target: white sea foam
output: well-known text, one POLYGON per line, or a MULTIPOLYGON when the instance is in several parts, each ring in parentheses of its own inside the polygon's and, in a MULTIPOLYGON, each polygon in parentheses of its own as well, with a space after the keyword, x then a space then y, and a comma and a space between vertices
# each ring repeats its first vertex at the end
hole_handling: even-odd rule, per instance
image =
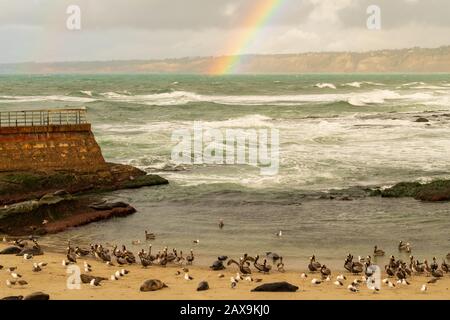
POLYGON ((352 82, 343 84, 343 86, 347 86, 359 88, 364 85, 382 86, 384 86, 384 84, 380 83, 373 82, 367 81, 363 81, 361 82, 352 82))
MULTIPOLYGON (((181 105, 198 102, 207 102, 226 105, 246 105, 250 106, 257 105, 266 105, 289 106, 299 105, 311 103, 324 103, 347 102, 355 106, 360 106, 372 104, 381 104, 388 100, 413 100, 418 98, 423 99, 423 97, 419 97, 415 94, 405 95, 389 90, 377 90, 354 93, 328 94, 279 95, 261 95, 257 96, 247 95, 219 95, 215 96, 209 95, 202 95, 190 92, 178 91, 167 93, 144 95, 128 96, 112 92, 104 93, 102 95, 109 100, 131 103, 162 106, 181 105)), ((429 99, 433 97, 429 95, 424 98, 429 99)))
POLYGON ((336 86, 334 84, 330 83, 319 83, 315 84, 315 87, 321 88, 321 89, 325 88, 336 89, 336 86))
POLYGON ((348 86, 360 88, 363 83, 361 82, 351 82, 353 83, 348 83, 344 84, 344 86, 348 86))
POLYGON ((80 93, 84 94, 91 97, 93 96, 92 91, 80 91, 80 93))
POLYGON ((401 85, 405 87, 410 86, 422 85, 426 85, 426 83, 425 82, 412 82, 403 84, 401 85))
POLYGON ((400 91, 375 89, 359 92, 312 94, 282 95, 204 95, 186 91, 176 91, 165 93, 142 95, 132 95, 128 92, 109 92, 101 93, 99 98, 65 96, 61 95, 43 96, 0 96, 0 103, 42 102, 49 101, 53 101, 76 102, 85 103, 97 101, 110 101, 134 104, 161 106, 173 106, 186 105, 190 103, 211 103, 227 105, 257 106, 262 105, 285 106, 300 106, 306 104, 324 104, 342 102, 346 102, 355 106, 378 105, 389 102, 408 103, 425 103, 432 106, 435 102, 437 106, 442 105, 443 98, 448 97, 450 93, 445 90, 439 90, 439 92, 429 90, 421 92, 407 93, 400 91))
POLYGON ((79 102, 86 103, 96 101, 95 99, 79 97, 68 96, 56 95, 50 96, 0 96, 0 103, 13 103, 36 102, 57 101, 74 102, 79 102))

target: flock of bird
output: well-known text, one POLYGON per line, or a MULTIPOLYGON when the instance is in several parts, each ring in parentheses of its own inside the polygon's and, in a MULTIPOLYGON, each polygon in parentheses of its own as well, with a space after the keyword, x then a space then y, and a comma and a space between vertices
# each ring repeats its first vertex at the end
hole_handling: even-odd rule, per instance
MULTIPOLYGON (((398 285, 410 285, 409 279, 416 275, 425 275, 432 278, 421 286, 420 290, 425 293, 428 289, 428 284, 433 284, 450 272, 450 266, 445 260, 450 260, 450 253, 445 257, 439 266, 436 256, 432 258, 433 261, 430 265, 427 260, 420 261, 411 255, 411 244, 400 241, 398 245, 398 252, 410 254, 408 263, 400 259, 396 259, 392 254, 389 258, 389 262, 384 266, 384 270, 387 277, 381 281, 390 288, 394 288, 398 285)), ((354 256, 349 253, 344 261, 344 267, 350 274, 357 275, 363 274, 361 279, 355 279, 347 287, 350 292, 359 292, 359 286, 363 283, 367 283, 369 289, 377 292, 381 289, 374 278, 377 271, 377 266, 373 263, 371 254, 364 258, 358 257, 358 261, 354 261, 354 256)), ((308 266, 308 270, 313 273, 319 272, 322 275, 320 279, 315 278, 310 282, 315 285, 319 285, 324 281, 331 281, 331 270, 317 261, 314 254, 310 259, 308 266)), ((344 286, 344 280, 348 279, 343 274, 336 276, 335 286, 344 286)), ((385 251, 375 246, 373 253, 374 258, 386 256, 385 251)), ((305 279, 309 276, 304 273, 300 276, 305 279)), ((381 269, 379 275, 381 277, 381 269)))
MULTIPOLYGON (((66 252, 66 258, 61 262, 64 267, 77 263, 83 258, 83 273, 81 279, 83 283, 88 283, 92 286, 100 286, 103 280, 119 280, 130 272, 123 268, 128 265, 140 264, 144 268, 155 266, 165 267, 169 265, 180 266, 181 270, 176 271, 175 276, 179 276, 184 273, 183 278, 188 281, 193 280, 187 267, 193 264, 195 258, 193 249, 185 256, 175 248, 170 250, 166 247, 156 253, 152 252, 152 245, 148 245, 148 251, 141 249, 136 255, 125 246, 109 245, 110 249, 101 244, 92 244, 87 249, 72 245, 69 240, 66 252), (93 269, 91 265, 87 263, 86 258, 93 258, 112 267, 119 266, 119 270, 113 272, 109 278, 90 276, 93 269)), ((416 275, 426 275, 432 278, 420 287, 422 292, 428 291, 427 285, 436 282, 450 272, 450 268, 444 259, 450 259, 450 253, 445 257, 440 265, 434 256, 430 264, 427 260, 421 261, 414 258, 410 244, 400 241, 398 245, 398 252, 409 254, 409 258, 406 262, 391 255, 388 262, 383 268, 387 278, 380 281, 390 288, 394 288, 398 285, 410 285, 410 279, 416 275)), ((252 272, 267 274, 273 271, 285 272, 283 257, 273 252, 266 252, 264 256, 257 255, 251 256, 246 253, 237 260, 224 255, 218 257, 209 267, 213 271, 225 270, 227 267, 236 266, 237 270, 236 276, 230 278, 231 288, 236 288, 239 281, 261 282, 262 278, 252 278, 252 272)), ((357 260, 350 252, 344 260, 344 269, 354 276, 362 276, 359 278, 355 278, 347 285, 347 289, 352 292, 359 292, 361 284, 368 283, 368 288, 378 293, 380 287, 373 277, 376 273, 378 266, 372 261, 387 254, 375 245, 373 254, 363 258, 359 256, 357 260)), ((30 236, 29 240, 14 240, 9 247, 2 250, 0 254, 11 254, 22 256, 24 260, 33 260, 32 267, 32 272, 41 272, 48 264, 44 262, 34 262, 34 257, 43 254, 43 250, 34 237, 30 236)), ((307 279, 309 275, 320 274, 311 280, 311 285, 319 285, 325 282, 332 281, 332 273, 331 269, 317 261, 316 255, 312 255, 307 266, 308 273, 301 274, 301 279, 307 279)), ((12 278, 5 281, 8 287, 19 286, 24 286, 28 284, 17 271, 17 267, 10 267, 5 269, 12 278)), ((338 274, 333 283, 339 287, 343 287, 347 277, 343 274, 338 274)), ((155 234, 145 231, 145 239, 149 241, 155 239, 155 234)), ((198 244, 200 240, 194 240, 193 244, 198 244)), ((223 278, 225 274, 218 274, 219 278, 223 278)), ((381 268, 377 271, 381 277, 381 268)), ((0 270, 4 268, 0 264, 0 270)))
MULTIPOLYGON (((2 254, 13 254, 17 256, 22 256, 24 260, 31 260, 34 256, 38 256, 43 254, 42 250, 35 238, 31 237, 29 239, 33 244, 30 248, 28 241, 20 239, 12 241, 13 246, 11 246, 3 250, 2 249, 2 254)), ((16 266, 12 267, 9 267, 5 269, 11 278, 6 280, 6 286, 10 288, 16 286, 20 287, 24 287, 28 285, 28 283, 18 271, 16 266)), ((33 262, 32 267, 32 272, 40 272, 43 268, 47 266, 47 262, 33 262)), ((4 266, 0 265, 0 270, 4 269, 4 266)), ((3 242, 7 242, 6 238, 3 238, 3 242)))

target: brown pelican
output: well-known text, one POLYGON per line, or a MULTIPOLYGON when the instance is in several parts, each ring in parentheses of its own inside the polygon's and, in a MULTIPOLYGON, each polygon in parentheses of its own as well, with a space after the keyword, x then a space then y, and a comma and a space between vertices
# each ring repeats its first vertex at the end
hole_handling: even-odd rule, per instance
POLYGON ((393 277, 395 275, 395 271, 392 269, 391 268, 389 265, 386 265, 385 268, 386 273, 389 277, 393 277))
POLYGON ((186 258, 187 264, 192 265, 192 264, 194 260, 193 248, 192 250, 191 248, 190 253, 186 258))
POLYGON ((436 278, 440 278, 444 276, 443 271, 441 270, 434 269, 431 271, 431 275, 436 278))
POLYGON ((385 252, 383 250, 379 249, 378 248, 375 244, 374 249, 374 256, 384 256, 385 254, 385 252))
POLYGON ((69 246, 68 252, 67 253, 67 257, 68 261, 72 263, 76 263, 77 261, 77 257, 74 251, 74 249, 69 246))
POLYGON ((331 275, 331 270, 324 265, 323 265, 320 270, 321 273, 323 277, 327 277, 331 275))
POLYGON ((223 229, 224 225, 224 223, 222 219, 220 219, 219 224, 219 228, 222 229, 223 229))
POLYGON ((241 258, 239 263, 233 259, 230 259, 227 264, 229 267, 232 264, 236 264, 239 268, 240 272, 244 274, 251 274, 251 270, 249 266, 245 264, 243 259, 241 258))
POLYGON ((154 240, 156 237, 154 233, 148 233, 147 229, 146 231, 145 229, 145 236, 146 240, 154 240))
POLYGON ((321 267, 322 267, 320 263, 315 261, 315 255, 314 255, 310 257, 310 262, 308 266, 309 271, 314 272, 315 272, 319 271, 321 267))
POLYGON ((147 254, 146 256, 143 249, 139 252, 138 256, 140 259, 142 266, 145 268, 151 265, 152 265, 152 261, 150 259, 149 260, 147 254))
POLYGON ((116 260, 119 265, 123 265, 128 264, 128 262, 125 258, 121 257, 116 257, 116 260))
POLYGON ((259 264, 258 261, 260 257, 258 256, 260 255, 256 255, 254 263, 253 263, 255 268, 260 272, 266 273, 270 272, 271 268, 271 266, 266 264, 266 260, 265 259, 263 264, 259 264))
POLYGON ((411 247, 409 243, 405 243, 402 241, 400 241, 398 246, 398 250, 401 251, 409 253, 411 252, 411 247))
POLYGON ((438 269, 439 266, 438 265, 436 257, 433 257, 433 261, 430 266, 432 270, 434 270, 438 269))
POLYGON ((91 251, 90 250, 79 248, 78 245, 75 249, 75 253, 78 257, 85 256, 89 255, 91 251))

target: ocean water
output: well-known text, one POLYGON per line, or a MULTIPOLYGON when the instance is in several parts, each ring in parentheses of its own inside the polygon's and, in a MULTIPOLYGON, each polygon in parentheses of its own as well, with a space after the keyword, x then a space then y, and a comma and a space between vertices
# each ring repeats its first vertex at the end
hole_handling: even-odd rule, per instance
POLYGON ((329 264, 341 265, 346 254, 366 255, 371 253, 375 244, 394 254, 399 240, 412 242, 416 257, 445 256, 450 250, 450 205, 446 203, 421 203, 411 199, 360 198, 350 190, 346 191, 353 201, 319 199, 320 193, 356 187, 388 186, 401 181, 423 181, 450 177, 450 74, 345 75, 273 75, 219 76, 167 75, 98 75, 0 76, 0 111, 23 109, 41 109, 85 106, 96 137, 107 160, 136 166, 148 172, 162 175, 171 182, 168 186, 116 192, 104 197, 126 200, 138 209, 138 213, 130 217, 101 222, 44 238, 47 243, 58 244, 69 238, 86 244, 92 241, 126 243, 143 237, 143 230, 148 229, 157 234, 153 247, 165 245, 187 251, 193 246, 201 263, 207 263, 217 254, 236 256, 245 252, 252 254, 274 251, 286 257, 286 262, 292 265, 304 265, 308 256, 314 253, 329 264), (175 165, 171 160, 171 152, 175 144, 170 138, 175 129, 192 129, 194 121, 200 121, 205 127, 221 129, 278 129, 280 136, 280 166, 278 176, 262 176, 259 169, 248 165, 175 165), (218 228, 219 218, 226 222, 223 231, 218 228), (430 122, 416 122, 417 117, 426 117, 430 122), (277 238, 274 233, 283 230, 283 237, 277 238), (200 244, 194 246, 193 239, 200 239, 200 244))

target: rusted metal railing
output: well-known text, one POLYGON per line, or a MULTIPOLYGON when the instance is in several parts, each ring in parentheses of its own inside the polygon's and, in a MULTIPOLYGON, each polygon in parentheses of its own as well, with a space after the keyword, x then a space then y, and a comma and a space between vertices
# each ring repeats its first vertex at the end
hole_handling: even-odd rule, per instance
POLYGON ((80 109, 64 109, 42 110, 9 111, 0 112, 0 127, 19 127, 38 126, 61 125, 65 125, 70 124, 74 125, 87 123, 86 115, 86 111, 85 107, 80 109))

